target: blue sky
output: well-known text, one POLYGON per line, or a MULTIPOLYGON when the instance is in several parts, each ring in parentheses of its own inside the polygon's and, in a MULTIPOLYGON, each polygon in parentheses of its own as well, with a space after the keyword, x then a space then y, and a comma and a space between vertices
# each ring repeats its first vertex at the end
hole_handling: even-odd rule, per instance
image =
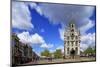
POLYGON ((90 6, 72 5, 58 4, 44 3, 26 2, 12 2, 12 32, 16 33, 18 37, 19 37, 21 42, 26 43, 27 43, 32 46, 33 50, 34 51, 38 54, 45 49, 47 49, 51 52, 55 51, 57 49, 61 49, 63 53, 64 37, 63 35, 64 33, 64 28, 68 25, 69 21, 73 20, 74 19, 78 27, 81 32, 82 37, 81 41, 82 39, 81 45, 82 49, 86 49, 89 45, 94 46, 95 44, 95 32, 96 14, 96 10, 94 6, 90 6), (90 41, 87 44, 86 40, 90 41))

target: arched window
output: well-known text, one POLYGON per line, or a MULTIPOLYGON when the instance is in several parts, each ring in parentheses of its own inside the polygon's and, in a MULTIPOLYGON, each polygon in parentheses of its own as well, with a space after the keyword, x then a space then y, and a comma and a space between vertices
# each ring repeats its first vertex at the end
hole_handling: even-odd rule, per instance
POLYGON ((78 41, 76 41, 76 47, 78 45, 78 41))
POLYGON ((75 48, 76 56, 78 52, 78 47, 75 48))
POLYGON ((72 47, 74 45, 74 41, 71 41, 72 47))
POLYGON ((76 39, 78 39, 78 36, 76 36, 76 39))
POLYGON ((67 43, 69 47, 69 40, 67 43))
POLYGON ((71 24, 71 27, 74 27, 74 24, 71 24))
POLYGON ((69 54, 69 46, 67 49, 67 54, 69 54))

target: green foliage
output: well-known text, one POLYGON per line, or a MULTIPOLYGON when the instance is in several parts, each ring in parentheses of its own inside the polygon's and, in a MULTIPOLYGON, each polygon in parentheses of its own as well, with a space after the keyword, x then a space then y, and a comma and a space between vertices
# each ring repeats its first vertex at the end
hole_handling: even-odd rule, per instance
POLYGON ((92 53, 92 54, 95 53, 96 49, 95 51, 95 47, 94 50, 92 47, 88 47, 84 52, 85 54, 92 53))
POLYGON ((54 58, 62 58, 63 57, 62 54, 61 49, 57 49, 54 53, 54 58))
POLYGON ((51 57, 51 52, 50 54, 49 50, 45 49, 42 53, 41 51, 41 56, 51 57))

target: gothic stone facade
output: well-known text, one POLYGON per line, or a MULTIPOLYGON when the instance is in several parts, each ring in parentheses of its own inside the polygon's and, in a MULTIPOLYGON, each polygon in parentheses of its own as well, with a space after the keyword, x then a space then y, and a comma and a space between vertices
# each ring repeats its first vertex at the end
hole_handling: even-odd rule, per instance
POLYGON ((80 32, 76 27, 74 23, 69 23, 69 27, 68 25, 67 29, 65 29, 64 36, 64 54, 65 58, 67 58, 71 56, 72 51, 74 51, 74 55, 76 56, 80 56, 80 32))

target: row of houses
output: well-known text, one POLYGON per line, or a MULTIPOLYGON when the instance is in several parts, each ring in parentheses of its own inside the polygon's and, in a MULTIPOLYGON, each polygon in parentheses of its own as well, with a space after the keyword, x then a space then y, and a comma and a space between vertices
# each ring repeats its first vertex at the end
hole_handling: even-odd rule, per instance
POLYGON ((32 47, 30 45, 26 44, 23 43, 19 41, 19 39, 16 34, 12 34, 12 64, 15 65, 26 63, 33 61, 38 59, 39 57, 36 53, 32 51, 32 47))

